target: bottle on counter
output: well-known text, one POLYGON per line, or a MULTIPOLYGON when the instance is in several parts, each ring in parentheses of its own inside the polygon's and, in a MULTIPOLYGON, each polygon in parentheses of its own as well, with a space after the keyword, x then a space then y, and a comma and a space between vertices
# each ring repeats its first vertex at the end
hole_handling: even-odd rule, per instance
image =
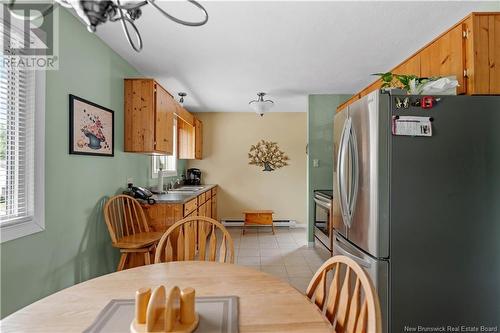
POLYGON ((160 194, 164 193, 163 173, 164 163, 160 160, 158 172, 158 176, 157 191, 160 194))

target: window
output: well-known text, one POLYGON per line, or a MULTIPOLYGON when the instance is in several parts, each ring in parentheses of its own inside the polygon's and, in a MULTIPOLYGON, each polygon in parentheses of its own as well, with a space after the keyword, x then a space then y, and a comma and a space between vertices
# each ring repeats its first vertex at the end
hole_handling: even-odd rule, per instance
MULTIPOLYGON (((12 68, 0 66, 0 238, 3 242, 44 230, 44 126, 45 90, 45 72, 41 70, 12 68)), ((4 49, 2 55, 9 51, 4 49)))
POLYGON ((174 118, 173 139, 173 156, 152 156, 152 178, 158 178, 158 174, 160 165, 161 163, 163 166, 163 177, 173 176, 177 176, 177 158, 176 160, 177 152, 177 120, 178 119, 174 118))

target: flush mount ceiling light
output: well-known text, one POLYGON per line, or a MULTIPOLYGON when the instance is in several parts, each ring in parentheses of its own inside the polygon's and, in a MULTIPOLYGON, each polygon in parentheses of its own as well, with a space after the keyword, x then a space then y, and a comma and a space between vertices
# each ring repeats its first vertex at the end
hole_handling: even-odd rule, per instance
MULTIPOLYGON (((141 7, 149 4, 154 7, 167 18, 179 24, 190 26, 200 26, 205 24, 208 20, 208 13, 202 5, 193 0, 186 0, 202 11, 204 18, 198 22, 193 22, 182 20, 171 15, 164 10, 158 5, 157 0, 63 0, 54 0, 65 8, 73 8, 78 15, 85 23, 89 32, 95 32, 97 26, 108 21, 113 22, 120 21, 125 35, 130 45, 136 52, 140 52, 143 48, 143 44, 141 36, 134 22, 135 20, 139 19, 142 13, 141 7), (130 29, 132 29, 135 35, 136 43, 134 43, 131 36, 130 29)), ((11 1, 9 8, 12 12, 15 8, 15 1, 11 1)))
POLYGON ((264 96, 267 94, 263 92, 259 92, 258 94, 257 92, 258 98, 259 99, 250 101, 249 104, 255 111, 255 112, 261 116, 262 116, 267 112, 274 106, 274 102, 271 100, 264 100, 264 96))

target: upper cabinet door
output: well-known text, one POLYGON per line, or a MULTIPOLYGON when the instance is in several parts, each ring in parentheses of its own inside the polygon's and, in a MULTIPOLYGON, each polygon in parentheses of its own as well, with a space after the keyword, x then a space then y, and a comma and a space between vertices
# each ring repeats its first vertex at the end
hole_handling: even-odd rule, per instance
POLYGON ((178 159, 194 159, 195 151, 195 127, 189 124, 183 120, 179 118, 177 124, 177 131, 178 139, 177 143, 178 151, 178 159))
POLYGON ((468 84, 468 94, 491 95, 500 95, 500 13, 474 13, 471 18, 465 21, 467 32, 467 62, 468 84))
POLYGON ((194 116, 193 119, 194 126, 188 123, 181 119, 178 119, 177 129, 178 133, 178 159, 202 159, 202 122, 194 116))
POLYGON ((437 39, 420 52, 421 76, 425 77, 438 76, 447 76, 454 75, 460 84, 457 88, 457 93, 460 94, 466 93, 466 86, 464 78, 465 62, 465 42, 463 34, 463 25, 459 24, 437 39))
POLYGON ((125 91, 125 117, 124 121, 125 131, 124 147, 126 152, 154 152, 155 123, 154 110, 155 105, 154 90, 154 81, 149 79, 125 79, 124 85, 125 91))
POLYGON ((156 121, 155 126, 155 150, 159 153, 171 155, 173 154, 173 119, 175 107, 175 103, 169 93, 159 85, 155 83, 156 89, 155 93, 156 95, 156 100, 155 117, 156 121))
POLYGON ((202 148, 203 144, 202 129, 202 123, 199 119, 195 118, 195 159, 202 159, 202 148))

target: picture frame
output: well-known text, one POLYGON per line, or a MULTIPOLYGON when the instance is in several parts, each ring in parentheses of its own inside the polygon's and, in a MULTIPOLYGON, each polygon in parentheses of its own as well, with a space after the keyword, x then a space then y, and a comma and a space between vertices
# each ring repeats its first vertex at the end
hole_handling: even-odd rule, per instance
POLYGON ((102 106, 74 95, 70 94, 69 99, 69 154, 86 155, 112 157, 114 156, 114 111, 102 106))

